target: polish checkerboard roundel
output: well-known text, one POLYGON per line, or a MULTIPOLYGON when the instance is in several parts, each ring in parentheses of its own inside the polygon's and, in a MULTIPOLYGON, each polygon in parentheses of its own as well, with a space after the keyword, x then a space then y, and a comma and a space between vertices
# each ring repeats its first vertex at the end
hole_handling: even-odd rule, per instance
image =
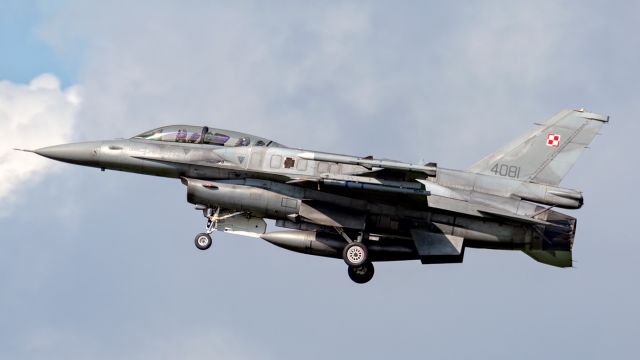
POLYGON ((547 140, 546 145, 552 147, 556 147, 556 148, 560 146, 560 135, 558 134, 549 133, 547 137, 547 140))

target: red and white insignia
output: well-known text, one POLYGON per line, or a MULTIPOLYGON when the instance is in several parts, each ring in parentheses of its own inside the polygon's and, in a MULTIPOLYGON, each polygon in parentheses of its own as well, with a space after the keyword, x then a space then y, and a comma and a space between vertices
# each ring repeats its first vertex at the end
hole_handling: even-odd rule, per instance
POLYGON ((556 148, 560 146, 560 135, 551 133, 549 133, 547 137, 547 140, 546 145, 552 147, 556 147, 556 148))

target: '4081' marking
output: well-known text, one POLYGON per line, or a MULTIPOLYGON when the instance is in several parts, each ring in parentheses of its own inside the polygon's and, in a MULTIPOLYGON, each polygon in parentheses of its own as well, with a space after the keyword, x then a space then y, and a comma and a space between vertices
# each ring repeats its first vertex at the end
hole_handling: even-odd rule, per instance
POLYGON ((513 178, 519 178, 521 168, 518 166, 514 166, 503 164, 496 164, 491 168, 491 172, 495 174, 495 175, 513 178))

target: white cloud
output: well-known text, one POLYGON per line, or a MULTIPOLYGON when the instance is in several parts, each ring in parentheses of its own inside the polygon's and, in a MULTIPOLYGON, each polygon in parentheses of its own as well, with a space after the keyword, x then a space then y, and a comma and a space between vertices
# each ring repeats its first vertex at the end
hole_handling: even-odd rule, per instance
POLYGON ((7 211, 6 207, 27 184, 31 184, 42 177, 53 162, 33 154, 15 151, 12 148, 33 149, 68 142, 72 136, 72 131, 81 100, 78 87, 74 86, 61 90, 58 78, 50 74, 43 74, 36 77, 28 84, 17 84, 7 81, 0 81, 0 133, 2 137, 0 148, 0 216, 7 211))
POLYGON ((375 2, 299 4, 293 3, 274 7, 251 1, 224 5, 208 2, 194 7, 154 1, 152 12, 145 6, 124 7, 117 2, 88 5, 74 0, 40 31, 58 51, 80 37, 87 50, 80 77, 85 93, 85 104, 78 118, 82 119, 78 132, 82 139, 101 137, 125 137, 159 125, 175 123, 203 124, 257 133, 289 145, 416 161, 419 157, 455 166, 469 165, 483 155, 450 151, 452 132, 458 141, 491 151, 525 130, 528 125, 573 104, 543 107, 551 89, 546 86, 585 42, 574 41, 570 27, 577 16, 564 4, 504 4, 500 2, 469 4, 451 15, 445 7, 427 5, 410 10, 375 2), (485 147, 488 132, 505 136, 485 147), (499 125, 485 126, 488 120, 503 121, 499 125), (521 118, 528 111, 530 118, 521 118))
MULTIPOLYGON (((430 134, 428 148, 438 153, 438 158, 429 158, 445 166, 461 168, 469 165, 525 132, 535 122, 540 122, 563 109, 577 106, 567 93, 560 93, 558 86, 567 84, 569 70, 577 72, 586 62, 575 63, 587 46, 587 37, 579 37, 574 34, 591 31, 588 24, 582 25, 579 30, 571 28, 585 16, 564 3, 524 2, 490 2, 468 4, 458 12, 443 36, 447 41, 439 46, 440 61, 430 71, 437 74, 434 90, 408 92, 412 119, 420 119, 422 113, 425 121, 414 121, 416 133, 430 134), (557 99, 557 103, 550 103, 549 98, 557 99), (452 152, 452 141, 457 144, 452 152)), ((571 96, 581 97, 588 82, 586 78, 573 80, 571 96)))
MULTIPOLYGON (((587 70, 600 70, 599 79, 611 77, 594 55, 614 58, 624 50, 639 48, 612 42, 610 52, 598 36, 619 27, 622 34, 632 34, 632 15, 625 26, 609 23, 593 32, 592 23, 621 17, 584 10, 587 6, 565 2, 552 4, 490 2, 394 4, 370 2, 284 3, 234 2, 231 6, 207 2, 90 2, 69 0, 41 31, 62 54, 75 43, 85 50, 79 65, 79 80, 83 85, 83 107, 72 137, 84 141, 131 134, 166 123, 199 123, 255 132, 292 145, 413 160, 419 157, 453 167, 466 165, 502 144, 528 124, 567 106, 571 96, 580 97, 585 87, 595 86, 587 70)), ((226 301, 220 298, 216 286, 205 286, 213 300, 240 320, 222 331, 187 331, 184 327, 174 326, 182 334, 145 337, 142 342, 129 340, 148 330, 114 307, 103 307, 104 313, 115 321, 105 325, 105 336, 65 335, 63 325, 54 322, 52 333, 63 333, 59 339, 46 332, 29 344, 35 358, 91 358, 101 354, 105 344, 119 343, 108 350, 119 352, 110 358, 156 358, 243 357, 245 344, 223 334, 240 333, 252 314, 242 310, 256 307, 233 292, 226 301), (85 350, 74 356, 67 350, 82 345, 85 350)), ((349 312, 321 311, 309 316, 315 332, 299 331, 298 312, 267 311, 263 323, 276 325, 262 337, 247 335, 249 344, 262 340, 275 350, 282 352, 313 347, 314 334, 331 334, 331 315, 342 320, 349 312)), ((95 231, 96 222, 81 225, 87 232, 69 238, 76 243, 86 240, 86 233, 94 234, 96 244, 112 240, 95 231)), ((76 327, 100 328, 80 313, 70 312, 67 320, 76 327)), ((53 259, 76 272, 78 266, 53 245, 53 259)), ((401 335, 410 339, 425 322, 403 323, 401 335)), ((56 297, 40 296, 56 310, 69 299, 67 294, 56 297)), ((629 79, 628 100, 634 96, 633 72, 620 67, 621 76, 629 79)), ((33 334, 34 324, 48 320, 31 318, 16 333, 33 334)), ((301 293, 297 287, 283 287, 273 300, 301 293)), ((104 297, 99 287, 90 286, 89 303, 104 297)), ((121 202, 107 202, 104 207, 122 217, 121 202)), ((21 309, 42 308, 32 298, 23 297, 21 309)), ((613 98, 622 96, 616 87, 597 83, 613 98)), ((138 188, 124 186, 120 196, 135 198, 138 188)), ((154 211, 140 211, 135 215, 159 221, 154 211)), ((133 291, 122 300, 141 298, 143 290, 133 291)), ((193 302, 176 302, 175 309, 190 309, 193 302)), ((158 316, 155 306, 141 310, 147 316, 158 316)), ((17 283, 27 283, 13 271, 5 271, 17 283)), ((36 147, 56 142, 9 145, 5 146, 36 147)), ((310 356, 327 358, 328 349, 321 349, 310 356)), ((398 349, 374 349, 381 357, 398 349)), ((578 325, 570 342, 585 334, 578 325)), ((424 305, 404 307, 409 316, 424 305)), ((100 182, 128 180, 110 175, 100 182)), ((32 268, 33 257, 23 256, 23 263, 32 268)), ((42 81, 53 92, 56 81, 42 81)), ((448 319, 434 319, 434 330, 448 319)), ((24 161, 43 161, 27 153, 24 161)), ((183 219, 175 206, 164 207, 183 219)), ((466 264, 453 275, 469 272, 466 264)), ((47 285, 59 289, 60 278, 47 285)), ((342 338, 328 338, 340 347, 342 338)), ((200 298, 187 290, 187 298, 200 298)), ((118 276, 109 272, 107 282, 118 276)), ((124 269, 139 271, 139 265, 124 269)), ((68 195, 77 202, 78 193, 68 195)), ((69 131, 59 138, 71 138, 69 131)), ((23 323, 17 314, 14 322, 23 323)))
POLYGON ((301 146, 306 145, 298 136, 307 132, 324 134, 317 143, 327 147, 338 144, 351 136, 339 132, 346 118, 357 120, 375 113, 379 103, 380 91, 369 61, 353 61, 363 56, 363 46, 371 32, 371 15, 367 4, 342 4, 290 5, 279 9, 258 3, 245 3, 228 6, 218 4, 200 5, 197 9, 159 2, 152 11, 145 7, 126 7, 126 12, 118 3, 87 6, 73 1, 59 16, 65 21, 53 20, 40 31, 44 37, 61 52, 65 45, 82 34, 87 42, 86 62, 79 71, 85 102, 80 114, 79 136, 88 140, 97 134, 101 137, 125 137, 162 124, 187 123, 232 128, 269 136, 281 142, 301 146), (117 18, 117 25, 110 21, 117 18))

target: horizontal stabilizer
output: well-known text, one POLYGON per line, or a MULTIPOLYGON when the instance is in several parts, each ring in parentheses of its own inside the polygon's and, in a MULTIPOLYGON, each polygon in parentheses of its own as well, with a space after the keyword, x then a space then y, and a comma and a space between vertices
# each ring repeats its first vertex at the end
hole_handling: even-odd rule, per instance
POLYGON ((523 252, 535 260, 541 263, 561 268, 572 267, 572 254, 571 250, 525 250, 523 252))
POLYGON ((446 211, 465 214, 471 216, 501 218, 509 221, 537 225, 547 226, 551 228, 557 228, 564 229, 564 226, 538 219, 522 215, 509 212, 492 207, 480 204, 476 204, 464 201, 441 196, 432 195, 428 197, 429 207, 446 211))
POLYGON ((497 217, 517 222, 526 223, 530 224, 564 228, 564 227, 545 221, 533 218, 526 216, 501 211, 497 210, 477 210, 481 213, 490 216, 497 217))

